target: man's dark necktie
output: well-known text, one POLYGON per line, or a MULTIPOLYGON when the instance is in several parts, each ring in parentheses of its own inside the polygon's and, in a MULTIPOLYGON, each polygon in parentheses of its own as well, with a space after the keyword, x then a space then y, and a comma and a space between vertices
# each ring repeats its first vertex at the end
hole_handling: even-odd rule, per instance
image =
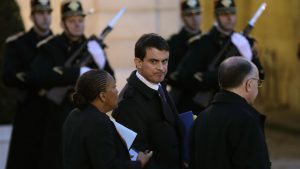
POLYGON ((165 118, 173 124, 175 124, 175 122, 174 113, 173 113, 171 108, 168 102, 167 101, 166 96, 164 92, 164 91, 160 85, 159 84, 158 93, 163 106, 163 111, 165 118))

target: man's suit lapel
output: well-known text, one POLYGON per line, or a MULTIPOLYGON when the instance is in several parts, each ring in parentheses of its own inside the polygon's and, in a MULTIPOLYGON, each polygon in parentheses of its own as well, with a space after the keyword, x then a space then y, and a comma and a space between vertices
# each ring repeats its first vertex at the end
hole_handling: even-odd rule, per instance
POLYGON ((140 80, 136 77, 136 71, 133 71, 129 78, 128 77, 128 82, 129 84, 134 86, 139 92, 147 98, 151 100, 152 99, 160 99, 160 100, 162 107, 162 112, 165 119, 171 124, 175 126, 176 125, 175 112, 172 111, 174 111, 174 107, 172 107, 172 102, 171 104, 170 99, 167 94, 165 89, 163 89, 167 100, 167 103, 170 105, 167 107, 165 106, 160 97, 157 91, 154 90, 150 88, 146 85, 140 80), (168 109, 172 112, 167 112, 168 110, 168 109))

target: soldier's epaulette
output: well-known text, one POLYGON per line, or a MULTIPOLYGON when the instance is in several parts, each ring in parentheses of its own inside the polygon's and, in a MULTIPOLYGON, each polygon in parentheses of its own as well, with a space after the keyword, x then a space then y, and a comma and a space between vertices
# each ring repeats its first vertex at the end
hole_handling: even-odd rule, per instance
POLYGON ((37 46, 36 47, 38 48, 45 44, 55 37, 55 35, 51 35, 46 38, 37 43, 37 46))
POLYGON ((199 34, 194 36, 190 38, 189 37, 188 44, 190 44, 197 40, 201 38, 201 36, 203 35, 199 34))
POLYGON ((19 32, 13 35, 8 37, 5 41, 5 43, 8 43, 18 39, 20 36, 24 35, 24 32, 19 32))

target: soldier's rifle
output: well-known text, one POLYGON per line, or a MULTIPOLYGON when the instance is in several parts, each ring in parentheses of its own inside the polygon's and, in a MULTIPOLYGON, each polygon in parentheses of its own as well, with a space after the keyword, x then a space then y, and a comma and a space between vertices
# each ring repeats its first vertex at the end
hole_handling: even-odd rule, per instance
POLYGON ((100 35, 101 36, 97 37, 94 35, 93 35, 86 40, 85 41, 71 56, 65 63, 65 66, 68 67, 74 66, 74 64, 77 64, 80 66, 84 66, 88 63, 91 58, 91 55, 86 55, 83 57, 81 56, 84 51, 85 51, 87 44, 90 40, 96 40, 103 49, 104 45, 103 42, 106 37, 113 29, 116 23, 124 13, 126 10, 125 6, 118 11, 118 12, 103 30, 100 34, 100 35), (78 63, 77 61, 79 58, 77 57, 81 57, 80 61, 78 63), (76 60, 76 63, 75 62, 76 60))
MULTIPOLYGON (((91 40, 96 40, 102 48, 104 46, 103 42, 107 35, 112 31, 114 26, 116 23, 124 13, 126 9, 127 8, 122 8, 114 17, 108 24, 105 28, 101 33, 99 37, 97 37, 93 35, 84 42, 65 63, 65 67, 78 66, 86 66, 86 65, 92 58, 91 56, 86 50, 87 43, 91 40)), ((50 91, 40 90, 44 93, 46 93, 46 97, 51 100, 58 105, 60 105, 63 101, 68 91, 74 87, 72 86, 66 86, 64 87, 56 87, 49 90, 50 91)), ((61 72, 61 71, 59 67, 54 67, 53 70, 59 73, 61 72)))
MULTIPOLYGON (((209 72, 210 71, 216 70, 217 65, 224 59, 224 55, 226 54, 225 58, 227 55, 228 57, 233 56, 237 49, 233 46, 231 42, 231 38, 229 38, 229 40, 225 42, 225 44, 221 51, 218 54, 210 64, 208 68, 209 72)), ((253 29, 256 22, 266 8, 267 4, 265 1, 264 3, 262 3, 253 16, 250 20, 247 25, 241 33, 241 34, 245 36, 245 37, 249 35, 249 34, 252 30, 253 29)))
MULTIPOLYGON (((231 38, 229 38, 229 40, 225 42, 225 44, 221 51, 218 54, 208 66, 208 71, 212 72, 217 70, 217 67, 220 62, 221 64, 221 61, 227 57, 235 56, 233 55, 237 52, 237 48, 231 43, 231 38)), ((254 27, 255 24, 257 20, 261 15, 265 9, 267 4, 265 1, 264 3, 262 3, 254 15, 250 20, 247 25, 242 32, 243 36, 247 36, 254 27)), ((209 90, 207 91, 201 91, 197 93, 193 99, 193 101, 197 104, 202 106, 205 107, 209 104, 209 102, 213 95, 214 91, 213 90, 209 90)), ((197 72, 194 74, 194 78, 200 81, 204 80, 202 78, 203 74, 201 72, 197 72)))

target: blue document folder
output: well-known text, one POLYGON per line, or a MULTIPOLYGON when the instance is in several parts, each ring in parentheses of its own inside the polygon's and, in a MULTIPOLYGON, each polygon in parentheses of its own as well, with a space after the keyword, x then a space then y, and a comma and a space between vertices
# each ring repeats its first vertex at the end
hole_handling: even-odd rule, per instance
POLYGON ((191 111, 187 111, 189 112, 186 112, 179 114, 179 119, 182 124, 183 128, 183 157, 184 161, 188 162, 189 160, 189 140, 190 130, 192 126, 194 121, 193 116, 193 112, 191 111))

